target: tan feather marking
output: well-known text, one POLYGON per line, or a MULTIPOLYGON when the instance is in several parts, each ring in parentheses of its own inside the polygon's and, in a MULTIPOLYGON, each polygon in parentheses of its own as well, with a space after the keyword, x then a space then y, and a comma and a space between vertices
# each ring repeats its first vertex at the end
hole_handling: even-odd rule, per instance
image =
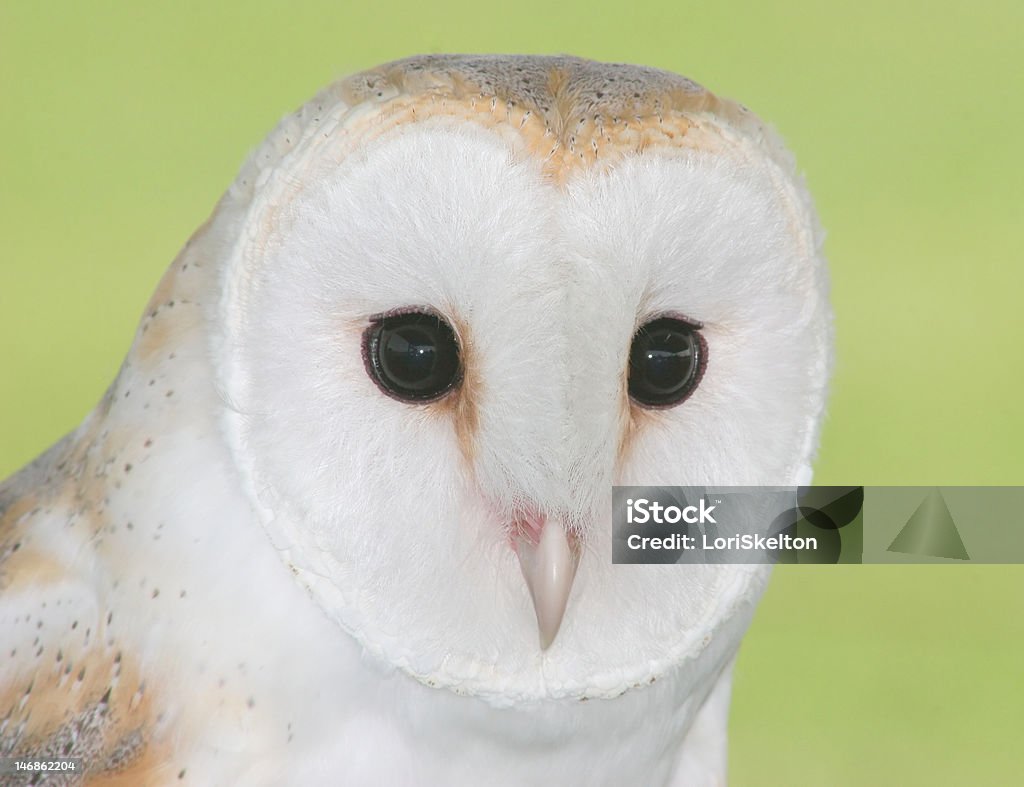
POLYGON ((155 733, 162 720, 151 688, 142 680, 138 663, 97 635, 91 648, 76 647, 73 639, 58 651, 59 657, 46 658, 46 664, 0 688, 0 754, 28 758, 81 757, 86 770, 85 785, 140 785, 164 783, 173 771, 170 742, 155 733))
POLYGON ((146 307, 146 313, 150 314, 159 309, 180 294, 179 289, 182 259, 185 255, 192 240, 206 228, 205 223, 202 228, 193 235, 161 278, 146 307))
POLYGON ((63 487, 59 484, 44 486, 53 473, 63 472, 64 464, 55 469, 56 460, 65 454, 68 443, 64 440, 8 481, 0 491, 0 592, 11 593, 22 587, 28 587, 35 583, 48 583, 61 580, 64 568, 39 546, 32 543, 30 536, 32 522, 38 513, 51 504, 56 495, 63 487), (29 487, 37 490, 18 497, 14 496, 19 488, 29 487))
MULTIPOLYGON (((176 335, 183 330, 187 330, 187 326, 183 326, 179 315, 172 314, 173 319, 169 319, 163 310, 172 308, 173 300, 169 300, 149 310, 143 319, 139 329, 139 335, 133 346, 133 355, 142 361, 156 361, 168 354, 168 349, 176 344, 175 339, 176 335)), ((184 306, 176 310, 182 311, 184 306)))
MULTIPOLYGON (((546 63, 542 86, 535 84, 528 89, 462 68, 457 61, 449 70, 430 68, 434 63, 428 57, 413 64, 402 62, 351 77, 337 91, 346 98, 347 114, 337 130, 343 143, 335 149, 339 162, 354 149, 403 124, 452 120, 460 123, 471 122, 496 132, 517 151, 540 162, 545 177, 555 185, 563 186, 571 173, 597 165, 607 168, 625 156, 660 147, 681 147, 717 151, 732 147, 727 130, 719 121, 736 117, 751 122, 733 103, 721 100, 684 78, 652 72, 665 82, 662 93, 648 85, 636 100, 622 91, 606 93, 580 78, 590 68, 602 66, 573 59, 533 59, 532 69, 546 63)), ((327 134, 312 139, 319 146, 327 134)))
POLYGON ((650 420, 657 419, 659 414, 655 411, 645 410, 634 405, 628 394, 628 368, 620 376, 619 392, 618 425, 617 467, 622 467, 630 457, 636 438, 650 420))
POLYGON ((370 135, 359 135, 362 140, 374 137, 399 124, 445 118, 476 123, 497 132, 518 150, 541 162, 544 176, 555 185, 562 186, 573 172, 597 165, 607 167, 627 155, 662 146, 722 149, 722 143, 711 130, 704 128, 700 134, 687 138, 693 124, 688 117, 675 113, 666 118, 635 118, 609 126, 582 117, 573 133, 561 140, 558 130, 545 125, 543 116, 526 107, 487 102, 458 100, 451 96, 435 95, 414 102, 404 97, 395 99, 382 111, 381 122, 370 135))
POLYGON ((55 559, 42 548, 22 546, 0 562, 0 592, 12 594, 35 586, 56 584, 66 579, 66 568, 61 562, 55 559))
POLYGON ((642 408, 632 404, 627 396, 620 410, 620 421, 618 451, 618 467, 623 466, 632 454, 638 437, 641 433, 649 430, 655 432, 659 430, 658 422, 665 420, 662 411, 642 408))
POLYGON ((154 366, 164 359, 171 348, 181 344, 180 337, 202 325, 202 317, 195 279, 189 287, 188 267, 196 268, 199 261, 195 259, 194 244, 207 229, 219 211, 215 210, 209 219, 192 235, 162 278, 148 303, 131 351, 131 357, 144 365, 154 366))
MULTIPOLYGON (((42 501, 36 494, 27 494, 21 497, 11 500, 6 507, 0 508, 0 539, 4 539, 0 543, 5 543, 12 540, 18 533, 23 531, 25 520, 31 517, 32 512, 38 508, 42 501)), ((0 548, 0 566, 4 557, 8 554, 6 550, 0 548)))
POLYGON ((547 92, 553 99, 553 111, 547 112, 548 122, 554 135, 564 141, 565 132, 573 114, 573 103, 571 94, 566 89, 570 79, 569 74, 562 68, 554 67, 549 70, 547 77, 547 92))
POLYGON ((468 467, 472 469, 477 453, 476 440, 479 428, 478 403, 482 388, 482 380, 475 357, 474 347, 468 325, 464 322, 453 318, 453 326, 459 339, 460 349, 463 371, 463 378, 457 390, 434 404, 431 409, 435 412, 443 413, 452 419, 460 451, 468 467))
POLYGON ((500 125, 519 130, 528 151, 544 163, 544 175, 560 186, 573 171, 600 163, 607 166, 627 155, 658 146, 685 147, 721 151, 731 128, 762 145, 766 134, 758 119, 740 105, 718 97, 685 77, 646 68, 592 62, 570 57, 510 57, 426 56, 388 64, 345 80, 340 91, 352 105, 372 100, 379 105, 377 120, 380 130, 401 123, 446 115, 474 121, 493 128, 500 125), (372 83, 376 93, 364 88, 372 83), (529 120, 519 126, 524 115, 529 120))

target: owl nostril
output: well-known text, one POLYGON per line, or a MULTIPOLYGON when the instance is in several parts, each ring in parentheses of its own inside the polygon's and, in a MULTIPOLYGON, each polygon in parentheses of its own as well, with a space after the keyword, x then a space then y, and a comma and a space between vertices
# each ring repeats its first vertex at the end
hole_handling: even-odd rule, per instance
POLYGON ((514 548, 516 542, 522 539, 535 545, 539 542, 546 519, 544 515, 534 510, 528 510, 527 512, 517 515, 511 522, 509 538, 514 548))
POLYGON ((531 506, 512 516, 507 522, 508 538, 509 545, 515 550, 518 544, 526 543, 535 546, 540 542, 545 527, 559 527, 564 529, 566 539, 571 549, 575 554, 579 554, 582 547, 581 538, 575 527, 567 526, 568 517, 550 517, 531 506))

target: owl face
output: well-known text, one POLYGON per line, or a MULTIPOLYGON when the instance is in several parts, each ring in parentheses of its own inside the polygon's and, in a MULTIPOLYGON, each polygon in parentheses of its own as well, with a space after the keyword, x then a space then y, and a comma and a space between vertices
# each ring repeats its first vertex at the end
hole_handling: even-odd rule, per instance
MULTIPOLYGON (((264 172, 224 274, 223 329, 213 346, 222 357, 225 429, 248 494, 280 554, 323 609, 375 656, 424 682, 504 703, 550 698, 611 697, 674 672, 695 655, 739 638, 765 576, 762 568, 738 566, 612 566, 611 561, 611 485, 788 484, 805 481, 821 413, 828 361, 829 315, 813 222, 803 192, 761 141, 708 114, 663 111, 656 139, 640 120, 588 131, 563 107, 561 126, 535 102, 465 94, 429 87, 381 94, 368 103, 320 106, 314 125, 295 130, 277 166, 264 172)), ((613 114, 588 105, 582 119, 613 114)))

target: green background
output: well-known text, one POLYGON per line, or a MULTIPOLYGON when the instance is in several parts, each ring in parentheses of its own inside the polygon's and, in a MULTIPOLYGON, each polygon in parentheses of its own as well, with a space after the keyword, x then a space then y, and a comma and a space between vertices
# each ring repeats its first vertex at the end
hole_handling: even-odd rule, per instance
MULTIPOLYGON (((116 373, 143 306, 166 265, 232 179, 244 156, 282 116, 336 76, 410 53, 451 51, 561 53, 674 69, 750 106, 782 132, 806 173, 827 229, 836 311, 838 361, 816 482, 863 484, 1024 484, 1022 383, 1024 203, 1024 3, 996 2, 663 2, 600 3, 565 0, 358 3, 321 2, 14 3, 2 0, 0 18, 0 478, 18 467, 80 421, 116 373)), ((1003 784, 1020 775, 1024 688, 1024 570, 1018 567, 786 567, 777 571, 737 665, 730 768, 734 785, 1003 784)))

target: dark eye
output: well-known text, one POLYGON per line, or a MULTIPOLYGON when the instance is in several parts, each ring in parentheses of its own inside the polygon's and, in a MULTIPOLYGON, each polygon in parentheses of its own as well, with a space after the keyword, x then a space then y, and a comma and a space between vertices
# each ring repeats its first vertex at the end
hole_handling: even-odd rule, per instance
POLYGON ((706 344, 696 327, 684 321, 669 317, 663 317, 651 321, 641 327, 634 337, 630 351, 628 388, 630 397, 639 404, 651 407, 668 407, 678 404, 687 398, 697 386, 703 374, 707 358, 706 344))
POLYGON ((403 401, 424 402, 437 399, 456 385, 461 377, 461 369, 458 342, 450 325, 438 316, 420 311, 378 318, 364 333, 364 358, 369 376, 388 394, 403 401))

